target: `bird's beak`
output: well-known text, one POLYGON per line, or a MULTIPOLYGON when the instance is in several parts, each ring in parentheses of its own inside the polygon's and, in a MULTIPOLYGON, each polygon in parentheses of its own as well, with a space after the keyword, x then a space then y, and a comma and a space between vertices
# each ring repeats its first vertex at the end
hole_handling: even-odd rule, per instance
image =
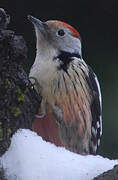
POLYGON ((49 29, 48 25, 44 22, 43 22, 36 18, 30 15, 28 15, 28 19, 34 26, 36 31, 36 35, 38 40, 42 40, 43 38, 43 40, 48 38, 49 36, 49 32, 48 34, 49 29))
POLYGON ((39 29, 40 32, 44 33, 47 28, 47 24, 44 22, 43 22, 36 18, 30 15, 28 15, 28 20, 33 23, 34 26, 39 29))
POLYGON ((43 26, 43 22, 36 18, 30 15, 27 16, 29 21, 33 23, 35 25, 43 27, 41 26, 43 26))

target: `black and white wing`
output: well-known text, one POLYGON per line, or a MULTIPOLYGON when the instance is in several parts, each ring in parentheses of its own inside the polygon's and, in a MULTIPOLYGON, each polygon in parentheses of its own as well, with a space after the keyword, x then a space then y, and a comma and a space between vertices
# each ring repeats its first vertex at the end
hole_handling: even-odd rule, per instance
POLYGON ((91 104, 92 123, 91 132, 91 150, 93 154, 93 151, 96 152, 100 143, 100 139, 102 134, 102 102, 100 86, 96 75, 90 67, 88 65, 89 72, 89 76, 87 77, 87 81, 89 85, 90 89, 92 89, 93 95, 93 100, 91 104))

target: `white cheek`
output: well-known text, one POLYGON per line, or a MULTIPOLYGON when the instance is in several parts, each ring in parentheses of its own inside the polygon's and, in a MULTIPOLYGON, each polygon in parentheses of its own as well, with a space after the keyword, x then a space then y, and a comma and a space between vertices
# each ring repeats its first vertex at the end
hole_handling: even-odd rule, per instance
POLYGON ((67 52, 73 53, 77 53, 81 55, 82 55, 81 50, 81 41, 79 39, 72 37, 74 38, 66 38, 65 36, 64 40, 60 41, 60 49, 67 52))

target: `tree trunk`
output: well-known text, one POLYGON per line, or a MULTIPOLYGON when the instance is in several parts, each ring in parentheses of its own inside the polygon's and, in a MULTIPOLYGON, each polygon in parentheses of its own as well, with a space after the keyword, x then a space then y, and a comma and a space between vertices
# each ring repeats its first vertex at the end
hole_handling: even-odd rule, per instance
POLYGON ((105 172, 92 180, 118 180, 118 165, 116 165, 113 169, 106 172, 105 172))
MULTIPOLYGON (((22 36, 17 36, 14 32, 10 30, 6 30, 8 24, 10 20, 9 16, 6 13, 3 9, 0 9, 0 157, 7 150, 10 144, 10 140, 13 134, 20 128, 26 128, 31 129, 34 116, 38 111, 40 105, 41 97, 39 97, 30 82, 26 73, 23 68, 24 63, 27 61, 27 49, 26 44, 22 36)), ((0 175, 0 180, 4 179, 3 175, 3 171, 1 168, 0 175)))

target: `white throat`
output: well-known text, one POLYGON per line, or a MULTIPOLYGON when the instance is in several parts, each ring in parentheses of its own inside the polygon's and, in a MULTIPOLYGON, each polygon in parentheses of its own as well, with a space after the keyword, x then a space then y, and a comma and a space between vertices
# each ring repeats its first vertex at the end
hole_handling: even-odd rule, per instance
POLYGON ((50 77, 53 77, 53 74, 57 72, 58 61, 54 61, 54 57, 56 57, 57 53, 57 51, 53 48, 52 48, 49 46, 45 47, 47 48, 43 47, 41 48, 45 48, 40 50, 38 47, 37 50, 35 61, 30 71, 29 77, 35 77, 38 81, 39 83, 43 83, 48 82, 46 81, 50 79, 50 77))

